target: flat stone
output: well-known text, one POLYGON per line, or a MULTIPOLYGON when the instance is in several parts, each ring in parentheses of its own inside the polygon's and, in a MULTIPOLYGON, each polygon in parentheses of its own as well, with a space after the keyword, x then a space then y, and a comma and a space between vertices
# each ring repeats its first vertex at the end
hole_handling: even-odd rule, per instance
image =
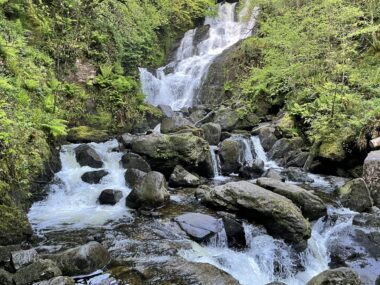
POLYGON ((32 249, 27 250, 23 250, 14 252, 11 253, 11 258, 13 267, 15 270, 19 270, 19 269, 32 263, 38 260, 39 258, 39 256, 36 250, 32 248, 32 249))

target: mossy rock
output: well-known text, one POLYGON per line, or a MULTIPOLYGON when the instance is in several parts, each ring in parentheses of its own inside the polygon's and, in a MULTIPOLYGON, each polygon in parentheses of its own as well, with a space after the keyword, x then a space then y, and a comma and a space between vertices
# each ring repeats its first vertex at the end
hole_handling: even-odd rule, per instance
POLYGON ((280 134, 284 137, 290 138, 298 136, 298 134, 296 126, 294 120, 290 114, 286 113, 278 120, 277 124, 277 128, 280 134))
POLYGON ((18 243, 28 239, 32 234, 32 230, 30 225, 28 221, 27 215, 21 210, 16 207, 0 205, 0 214, 1 218, 0 227, 0 245, 6 245, 18 243))
POLYGON ((86 126, 80 126, 78 127, 70 128, 67 138, 68 141, 74 143, 81 143, 98 142, 102 142, 107 141, 110 137, 107 131, 105 130, 99 130, 86 126))
POLYGON ((319 154, 318 156, 322 158, 334 161, 339 162, 343 161, 346 157, 346 153, 340 140, 325 142, 324 142, 320 145, 319 150, 319 154))

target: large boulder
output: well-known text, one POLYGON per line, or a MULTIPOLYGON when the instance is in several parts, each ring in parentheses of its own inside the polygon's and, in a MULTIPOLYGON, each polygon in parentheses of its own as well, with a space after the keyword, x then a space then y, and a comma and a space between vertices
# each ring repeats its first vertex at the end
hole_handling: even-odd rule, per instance
POLYGON ((222 220, 223 220, 224 228, 226 233, 228 246, 231 248, 242 249, 246 247, 247 243, 245 235, 245 231, 242 222, 239 222, 235 219, 227 215, 223 215, 222 220))
POLYGON ((370 152, 364 162, 363 171, 363 177, 368 186, 370 192, 373 199, 374 205, 379 206, 380 206, 380 150, 376 151, 374 151, 370 152))
POLYGON ((90 184, 99 184, 102 179, 103 178, 109 174, 107 171, 103 170, 98 170, 100 171, 93 171, 84 173, 81 177, 82 181, 83 181, 90 184))
POLYGON ((75 153, 77 162, 83 167, 84 166, 88 166, 94 168, 101 168, 103 167, 103 163, 98 153, 92 148, 88 145, 86 143, 75 148, 75 153))
POLYGON ((258 133, 259 138, 264 150, 267 152, 273 147, 277 140, 277 138, 275 134, 276 131, 274 127, 268 126, 264 126, 266 127, 262 127, 257 130, 257 135, 258 133))
POLYGON ((165 116, 169 117, 169 118, 174 116, 174 112, 170 106, 161 104, 157 106, 163 113, 165 116))
POLYGON ((303 170, 304 169, 294 167, 290 167, 282 170, 281 174, 286 180, 294 182, 307 183, 313 183, 314 181, 314 179, 310 177, 308 173, 303 170))
POLYGON ((0 268, 0 284, 5 285, 14 285, 13 280, 13 276, 12 274, 5 270, 0 268))
POLYGON ((47 259, 45 260, 39 260, 27 266, 20 269, 14 274, 13 279, 15 285, 22 285, 31 284, 39 281, 48 280, 52 278, 57 277, 63 275, 60 269, 54 261, 47 259))
POLYGON ((188 120, 181 115, 177 113, 175 113, 172 117, 168 117, 163 119, 161 123, 161 132, 164 134, 173 133, 184 129, 188 129, 194 127, 193 123, 188 120))
POLYGON ((167 189, 167 184, 165 178, 161 173, 152 171, 146 174, 142 179, 140 183, 135 186, 135 187, 127 197, 126 200, 126 205, 131 208, 135 209, 140 208, 153 208, 158 207, 164 204, 170 197, 169 193, 167 189))
POLYGON ((169 182, 169 186, 172 187, 196 187, 200 185, 200 179, 196 176, 187 171, 186 169, 179 165, 177 165, 174 170, 170 177, 169 182))
POLYGON ((73 278, 64 276, 58 276, 60 277, 51 278, 53 279, 43 281, 36 283, 32 284, 35 285, 75 285, 75 281, 73 278))
POLYGON ((32 248, 33 249, 16 251, 11 253, 11 259, 13 268, 17 271, 21 268, 26 266, 38 260, 39 256, 36 250, 32 248))
POLYGON ((264 172, 264 163, 262 160, 258 159, 254 159, 251 163, 243 166, 239 169, 239 177, 246 179, 251 179, 261 177, 264 172))
POLYGON ((107 131, 103 130, 97 130, 87 126, 78 126, 80 127, 76 127, 69 129, 67 140, 72 143, 84 143, 97 142, 95 143, 103 142, 107 141, 110 137, 110 136, 107 131))
POLYGON ((71 276, 91 273, 107 265, 110 261, 110 256, 107 250, 98 242, 93 241, 84 245, 67 250, 63 252, 52 255, 50 258, 57 262, 58 267, 61 269, 63 274, 66 275, 71 276))
POLYGON ((346 153, 343 147, 343 144, 341 140, 336 140, 334 141, 323 142, 319 148, 318 157, 330 161, 338 162, 342 162, 346 157, 346 153))
POLYGON ((274 160, 283 164, 291 151, 299 150, 303 145, 304 144, 302 139, 298 137, 290 139, 286 138, 283 138, 275 142, 275 143, 268 153, 268 158, 272 160, 274 160))
POLYGON ((198 213, 186 213, 175 218, 175 220, 181 228, 182 230, 186 232, 189 237, 198 242, 202 242, 207 241, 212 237, 222 232, 223 228, 223 224, 221 220, 204 214, 198 213))
POLYGON ((140 170, 144 172, 148 172, 151 171, 151 167, 150 166, 140 155, 133 153, 127 153, 122 156, 121 163, 123 167, 123 168, 127 169, 131 168, 140 170))
POLYGON ((219 143, 221 136, 221 127, 219 124, 211 123, 207 123, 203 125, 202 125, 201 129, 202 128, 204 132, 204 136, 206 140, 211 145, 216 145, 219 143))
POLYGON ((306 285, 362 285, 364 284, 359 278, 356 272, 349 268, 341 267, 342 268, 330 269, 332 270, 327 270, 319 274, 310 280, 306 285))
POLYGON ((241 166, 240 159, 241 153, 240 144, 238 141, 231 139, 227 139, 222 142, 220 149, 220 155, 222 170, 223 175, 228 175, 235 172, 238 172, 241 166))
POLYGON ((368 211, 373 205, 373 202, 369 191, 365 182, 363 178, 357 178, 346 183, 345 185, 338 189, 338 194, 341 202, 344 207, 347 207, 355 211, 360 212, 368 211))
POLYGON ((153 134, 144 136, 140 136, 135 139, 132 144, 132 151, 144 156, 151 166, 153 170, 159 171, 169 177, 176 165, 181 165, 190 171, 193 171, 205 177, 213 177, 213 171, 210 151, 208 143, 203 139, 190 133, 185 133, 181 134, 161 135, 153 134))
POLYGON ((213 122, 220 125, 223 131, 231 131, 235 128, 238 123, 240 118, 238 113, 237 111, 230 108, 222 107, 221 109, 217 110, 214 116, 213 122))
POLYGON ((296 249, 300 251, 306 249, 308 240, 311 234, 311 230, 309 222, 303 217, 301 212, 298 207, 293 204, 291 200, 246 181, 232 182, 223 185, 210 188, 204 186, 197 189, 197 196, 205 203, 212 206, 238 212, 247 218, 255 220, 265 226, 270 234, 283 238, 286 242, 294 244, 296 249))
POLYGON ((119 137, 118 138, 119 144, 120 142, 121 149, 123 149, 127 148, 127 149, 131 148, 132 143, 135 137, 136 136, 129 133, 124 133, 126 134, 123 134, 119 137))
POLYGON ((15 206, 0 205, 0 215, 1 219, 0 224, 0 245, 9 245, 13 244, 20 243, 27 240, 32 236, 33 232, 27 216, 25 212, 21 209, 15 206))
POLYGON ((118 190, 108 189, 102 191, 98 199, 100 205, 114 205, 120 201, 122 199, 123 195, 122 191, 118 190))
POLYGON ((289 199, 300 208, 305 217, 314 220, 326 215, 327 211, 327 207, 320 198, 312 193, 312 191, 308 191, 296 185, 292 184, 285 183, 278 180, 267 178, 260 178, 256 181, 258 185, 285 197, 289 199))
POLYGON ((140 170, 131 168, 130 168, 126 170, 125 174, 125 178, 126 182, 129 187, 133 188, 138 184, 140 183, 142 179, 146 174, 147 173, 140 170))

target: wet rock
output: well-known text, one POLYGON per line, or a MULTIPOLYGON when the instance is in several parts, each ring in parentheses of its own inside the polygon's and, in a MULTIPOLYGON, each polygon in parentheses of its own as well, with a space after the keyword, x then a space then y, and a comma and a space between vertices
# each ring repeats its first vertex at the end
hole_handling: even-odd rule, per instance
POLYGON ((15 270, 19 270, 19 269, 32 263, 38 260, 39 256, 36 250, 34 249, 31 249, 27 250, 22 250, 14 252, 11 253, 11 257, 12 265, 15 270))
POLYGON ((231 131, 235 128, 238 123, 239 119, 239 115, 237 111, 231 109, 229 108, 223 107, 217 111, 216 112, 214 117, 213 122, 220 125, 223 131, 231 131))
POLYGON ((174 112, 170 106, 166 105, 163 105, 161 104, 157 106, 165 115, 165 116, 169 117, 169 118, 174 116, 174 112))
POLYGON ((280 172, 274 169, 269 169, 263 176, 267 178, 278 180, 284 182, 285 182, 285 178, 283 178, 280 172))
POLYGON ((80 127, 76 127, 69 129, 67 140, 72 143, 85 143, 96 142, 96 143, 108 141, 110 137, 107 131, 103 130, 97 130, 87 126, 78 126, 80 127))
POLYGON ((186 232, 189 237, 198 242, 202 242, 207 241, 212 237, 220 233, 223 229, 223 225, 222 221, 208 215, 203 214, 199 213, 187 213, 182 215, 175 218, 175 221, 178 223, 182 230, 186 232))
POLYGON ((309 152, 305 152, 293 151, 292 152, 291 151, 286 159, 286 164, 285 162, 286 167, 300 167, 300 168, 304 167, 304 166, 306 162, 309 157, 310 153, 309 152))
POLYGON ((127 169, 131 168, 140 170, 144 172, 148 172, 151 171, 151 167, 150 166, 140 155, 133 153, 127 153, 122 156, 121 163, 123 167, 123 168, 127 169))
POLYGON ((220 141, 224 141, 226 139, 231 138, 232 134, 228 132, 221 132, 221 134, 220 141))
POLYGON ((140 170, 131 168, 130 168, 126 170, 125 174, 125 178, 126 182, 129 187, 133 188, 138 184, 140 183, 142 179, 146 174, 147 173, 140 170))
POLYGON ((380 150, 376 151, 374 151, 370 152, 364 162, 363 171, 363 177, 365 181, 366 182, 370 192, 373 199, 374 205, 379 206, 380 206, 380 150))
POLYGON ((122 191, 118 190, 107 189, 102 191, 98 199, 99 203, 102 205, 114 205, 120 201, 122 199, 123 195, 122 191))
POLYGON ((265 285, 287 285, 285 283, 276 281, 274 282, 272 282, 265 285))
POLYGON ((141 208, 155 208, 163 205, 168 200, 170 196, 167 187, 165 177, 161 173, 152 171, 148 173, 142 178, 141 183, 136 185, 135 187, 127 197, 126 202, 126 206, 134 209, 141 208))
POLYGON ((275 142, 275 143, 268 153, 268 157, 269 159, 277 161, 284 164, 284 160, 291 151, 299 150, 303 145, 304 144, 302 139, 300 138, 294 138, 290 139, 286 138, 283 138, 279 140, 275 142))
POLYGON ((363 285, 362 281, 359 278, 356 272, 349 268, 342 267, 340 268, 329 270, 327 270, 319 274, 310 280, 306 285, 363 285))
POLYGON ((239 142, 236 141, 231 139, 227 139, 222 142, 220 149, 220 155, 222 167, 222 171, 223 175, 228 175, 230 174, 238 171, 241 165, 240 160, 240 155, 241 151, 239 142))
POLYGON ((161 132, 164 134, 172 133, 185 129, 193 128, 194 127, 193 123, 188 120, 181 115, 177 113, 175 113, 172 117, 168 117, 163 119, 161 123, 161 132))
POLYGON ((309 222, 303 217, 301 212, 298 207, 293 204, 289 199, 253 184, 246 181, 232 182, 223 185, 210 188, 203 186, 197 189, 196 195, 201 198, 202 202, 212 206, 238 212, 245 217, 256 221, 263 224, 267 229, 269 233, 275 236, 283 238, 286 242, 294 244, 296 249, 300 251, 304 250, 307 245, 307 240, 310 238, 311 230, 309 222))
POLYGON ((364 180, 360 178, 347 182, 343 187, 338 189, 338 194, 341 202, 343 206, 351 209, 358 212, 363 212, 368 210, 372 207, 373 203, 370 193, 364 180))
POLYGON ((261 143, 265 151, 267 152, 273 147, 277 140, 277 138, 275 134, 275 128, 270 126, 266 126, 258 129, 257 133, 259 137, 261 143))
POLYGON ((10 245, 23 242, 29 240, 33 233, 32 229, 25 211, 14 206, 0 205, 0 215, 1 219, 0 228, 0 245, 10 245))
POLYGON ((205 40, 209 38, 210 25, 208 23, 207 25, 203 25, 199 27, 196 29, 193 41, 193 44, 195 47, 200 43, 205 40))
POLYGON ((245 248, 247 244, 246 243, 245 232, 242 223, 226 215, 225 214, 222 218, 224 226, 225 232, 226 232, 228 245, 230 248, 241 249, 245 248))
MULTIPOLYGON (((63 252, 52 255, 51 258, 56 261, 63 274, 66 275, 71 276, 84 274, 88 274, 94 271, 107 265, 110 261, 110 256, 107 250, 98 242, 93 241, 84 245, 67 250, 63 252)), ((50 277, 45 279, 50 279, 50 277)))
POLYGON ((131 148, 132 143, 135 137, 135 136, 129 133, 124 133, 126 134, 122 134, 118 139, 121 144, 123 148, 131 148))
POLYGON ((5 285, 13 285, 13 275, 10 273, 6 271, 5 270, 0 268, 0 284, 5 285))
POLYGON ((75 285, 75 281, 71 277, 67 277, 61 276, 60 277, 56 277, 49 280, 43 281, 33 284, 34 285, 75 285))
POLYGON ((169 186, 172 187, 196 187, 200 185, 200 179, 196 176, 192 174, 185 169, 181 166, 177 165, 174 170, 170 177, 169 182, 169 186))
POLYGON ((376 213, 362 213, 355 215, 353 221, 353 225, 359 226, 361 227, 365 227, 380 228, 380 214, 376 213))
POLYGON ((296 185, 290 184, 285 183, 278 180, 267 178, 260 178, 257 180, 257 184, 262 187, 272 191, 289 199, 300 208, 304 216, 312 220, 315 220, 327 214, 327 210, 326 206, 320 198, 312 193, 312 191, 308 191, 296 185))
POLYGON ((83 181, 90 184, 96 184, 100 183, 101 179, 108 175, 109 174, 107 171, 103 170, 98 170, 100 171, 93 171, 84 173, 81 177, 82 181, 83 181))
POLYGON ((189 171, 193 171, 200 175, 207 177, 212 177, 213 175, 211 156, 208 143, 204 139, 189 133, 184 133, 182 134, 160 135, 151 134, 153 135, 140 136, 133 141, 132 148, 133 152, 143 155, 153 169, 162 172, 168 178, 177 165, 181 165, 189 171))
MULTIPOLYGON (((205 108, 201 108, 197 107, 196 109, 193 109, 189 117, 191 121, 195 123, 197 127, 200 123, 205 121, 203 120, 207 115, 207 110, 206 112, 205 108)), ((210 121, 210 119, 205 120, 208 121, 210 121)))
POLYGON ((259 159, 255 159, 251 164, 252 165, 248 165, 242 166, 239 170, 239 177, 246 179, 251 179, 261 177, 264 172, 264 163, 263 161, 259 159))
POLYGON ((204 136, 206 140, 211 145, 216 145, 219 143, 221 135, 221 126, 218 124, 212 123, 208 123, 203 125, 202 125, 201 129, 202 128, 204 132, 204 136))
POLYGON ((54 277, 61 276, 62 274, 61 270, 58 267, 56 263, 48 259, 43 260, 39 260, 27 266, 22 268, 15 273, 13 277, 13 282, 14 280, 15 285, 23 285, 30 284, 36 282, 50 279, 54 277))
POLYGON ((21 249, 21 245, 9 245, 7 246, 0 246, 0 265, 9 271, 12 270, 14 270, 12 265, 11 262, 11 253, 16 251, 20 251, 21 249))
POLYGON ((88 166, 94 168, 102 168, 103 166, 103 162, 102 162, 100 157, 95 150, 88 145, 81 145, 76 148, 75 149, 76 159, 80 166, 88 166))
POLYGON ((294 182, 306 183, 310 183, 314 182, 314 180, 308 176, 308 173, 299 168, 291 167, 284 169, 281 173, 282 176, 286 178, 286 180, 288 180, 294 182))

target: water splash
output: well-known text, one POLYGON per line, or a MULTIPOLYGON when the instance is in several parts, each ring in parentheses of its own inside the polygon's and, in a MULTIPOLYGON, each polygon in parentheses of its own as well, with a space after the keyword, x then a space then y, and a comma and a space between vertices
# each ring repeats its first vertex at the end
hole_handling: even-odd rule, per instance
POLYGON ((258 136, 252 136, 251 139, 254 149, 256 153, 256 158, 261 160, 264 162, 264 166, 265 170, 267 170, 272 168, 277 169, 281 169, 281 168, 275 161, 269 160, 265 151, 258 136))

